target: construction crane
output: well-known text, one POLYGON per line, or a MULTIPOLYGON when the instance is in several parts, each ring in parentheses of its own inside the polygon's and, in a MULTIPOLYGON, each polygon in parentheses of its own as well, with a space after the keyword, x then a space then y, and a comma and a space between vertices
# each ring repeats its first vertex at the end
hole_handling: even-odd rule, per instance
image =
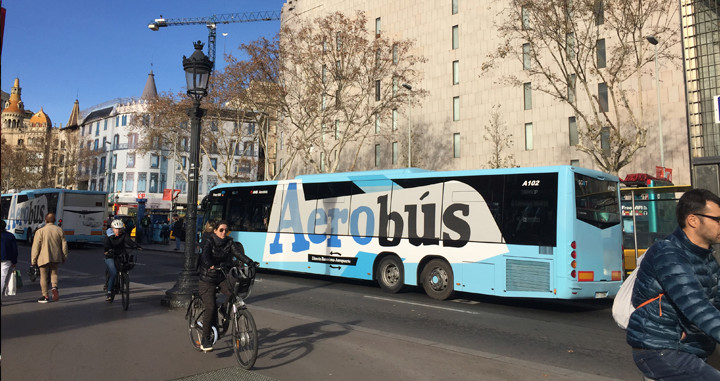
POLYGON ((213 69, 214 69, 216 53, 216 24, 223 24, 247 22, 269 21, 280 20, 280 11, 260 11, 254 12, 237 13, 214 15, 207 17, 166 19, 162 17, 155 19, 148 24, 148 28, 157 32, 160 28, 171 26, 188 25, 206 25, 209 31, 208 44, 208 57, 213 63, 213 69))

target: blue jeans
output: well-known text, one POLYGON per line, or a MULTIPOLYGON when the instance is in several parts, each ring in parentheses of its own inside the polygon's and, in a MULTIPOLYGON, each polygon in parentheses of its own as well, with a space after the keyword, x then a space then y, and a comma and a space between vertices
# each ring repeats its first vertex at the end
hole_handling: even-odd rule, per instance
POLYGON ((720 380, 720 371, 715 369, 698 356, 685 352, 667 349, 665 350, 645 350, 633 349, 633 358, 638 368, 642 371, 645 376, 654 380, 668 380, 677 381, 686 380, 690 381, 701 380, 720 380))
POLYGON ((109 273, 109 277, 107 287, 107 292, 109 293, 113 292, 113 290, 115 278, 117 274, 117 270, 115 264, 114 258, 106 258, 105 263, 109 273))
POLYGON ((179 236, 177 235, 175 235, 176 246, 175 244, 175 246, 177 250, 179 250, 181 245, 181 241, 179 236))

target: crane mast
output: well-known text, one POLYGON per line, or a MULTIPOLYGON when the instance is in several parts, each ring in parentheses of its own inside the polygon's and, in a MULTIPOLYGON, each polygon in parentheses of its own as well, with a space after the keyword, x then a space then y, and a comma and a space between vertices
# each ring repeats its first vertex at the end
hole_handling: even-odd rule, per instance
POLYGON ((157 32, 160 28, 171 26, 190 25, 206 25, 209 31, 208 42, 208 57, 213 63, 213 70, 216 59, 216 30, 217 24, 269 21, 280 20, 280 11, 259 11, 255 12, 236 13, 213 15, 208 17, 180 18, 166 19, 161 16, 148 23, 148 28, 157 32))

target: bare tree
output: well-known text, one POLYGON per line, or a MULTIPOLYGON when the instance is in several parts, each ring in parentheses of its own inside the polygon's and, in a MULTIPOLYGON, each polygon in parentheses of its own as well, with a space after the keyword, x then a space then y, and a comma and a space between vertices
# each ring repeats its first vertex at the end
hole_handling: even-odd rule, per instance
POLYGON ((12 146, 6 143, 3 138, 1 145, 0 152, 2 165, 1 169, 2 175, 2 191, 5 193, 12 189, 18 190, 36 188, 41 180, 41 172, 37 164, 38 160, 37 154, 23 146, 12 146))
POLYGON ((503 23, 496 27, 504 40, 483 65, 483 70, 489 70, 505 60, 515 60, 525 69, 521 75, 507 75, 502 78, 504 83, 520 88, 526 83, 531 82, 532 90, 547 94, 572 108, 580 126, 577 149, 589 155, 604 170, 615 174, 631 162, 637 151, 646 146, 647 127, 643 124, 640 74, 653 61, 652 48, 644 39, 652 34, 660 42, 657 46, 659 57, 672 61, 680 58, 670 53, 679 42, 677 35, 678 2, 663 0, 510 0, 510 6, 501 11, 503 23), (637 79, 637 85, 633 85, 632 79, 637 79))
POLYGON ((281 116, 279 130, 287 150, 287 169, 299 158, 302 164, 315 172, 335 172, 339 170, 354 170, 361 150, 374 134, 376 121, 381 120, 383 126, 388 126, 393 110, 401 110, 426 95, 426 91, 416 87, 411 93, 402 87, 403 83, 417 84, 419 79, 418 66, 426 59, 414 52, 414 42, 406 39, 394 39, 383 33, 371 35, 366 28, 367 20, 363 12, 359 11, 350 17, 338 12, 311 20, 297 19, 284 24, 278 37, 272 40, 262 39, 240 47, 250 59, 234 64, 247 66, 243 71, 247 76, 241 82, 251 95, 245 98, 258 109, 271 110, 281 116))
POLYGON ((506 124, 502 118, 500 111, 500 105, 494 105, 490 113, 490 118, 488 122, 485 126, 485 131, 484 140, 490 142, 491 146, 491 156, 487 163, 489 168, 506 168, 516 166, 513 154, 506 153, 506 151, 511 149, 513 143, 513 135, 507 131, 506 124))

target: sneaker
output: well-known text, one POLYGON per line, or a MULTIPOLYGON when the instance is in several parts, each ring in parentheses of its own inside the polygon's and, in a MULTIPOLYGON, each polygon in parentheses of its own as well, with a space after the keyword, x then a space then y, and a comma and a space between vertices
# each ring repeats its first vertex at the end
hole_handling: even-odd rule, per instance
POLYGON ((36 301, 39 303, 48 303, 49 301, 49 300, 46 296, 42 296, 36 301))
POLYGON ((200 349, 204 352, 209 352, 213 350, 212 344, 210 340, 207 338, 203 338, 201 342, 201 344, 200 349))
POLYGON ((106 295, 106 299, 104 299, 108 302, 112 302, 113 301, 113 297, 112 293, 107 293, 106 295))
POLYGON ((52 297, 53 301, 58 301, 59 299, 59 293, 57 287, 53 287, 51 291, 52 293, 52 297))

